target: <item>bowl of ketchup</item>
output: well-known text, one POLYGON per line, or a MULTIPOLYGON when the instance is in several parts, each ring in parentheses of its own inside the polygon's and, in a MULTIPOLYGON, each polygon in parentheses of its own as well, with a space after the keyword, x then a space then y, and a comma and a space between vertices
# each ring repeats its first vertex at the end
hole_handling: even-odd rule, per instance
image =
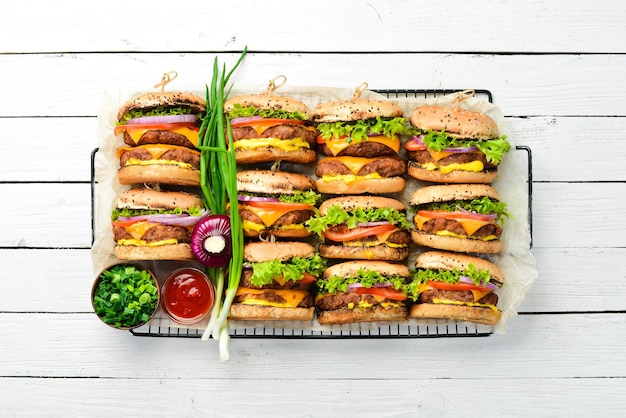
POLYGON ((213 284, 207 275, 202 271, 196 268, 190 267, 184 267, 172 271, 163 284, 161 292, 161 304, 163 310, 171 320, 177 323, 185 325, 189 325, 197 323, 203 320, 210 312, 215 300, 215 292, 213 284))

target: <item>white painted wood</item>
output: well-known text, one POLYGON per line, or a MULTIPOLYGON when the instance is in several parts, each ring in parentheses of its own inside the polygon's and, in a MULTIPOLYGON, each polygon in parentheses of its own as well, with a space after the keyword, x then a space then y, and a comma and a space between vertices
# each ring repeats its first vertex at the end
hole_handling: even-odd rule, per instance
POLYGON ((95 11, 86 9, 77 1, 72 9, 49 4, 33 7, 30 2, 17 2, 4 9, 0 19, 0 52, 123 51, 185 51, 240 50, 246 45, 254 51, 341 51, 359 52, 380 51, 441 51, 466 52, 483 51, 506 52, 624 52, 624 16, 626 12, 623 2, 612 0, 599 2, 554 0, 544 1, 504 2, 493 0, 449 3, 432 0, 418 2, 377 0, 340 3, 329 0, 318 0, 312 8, 310 3, 293 2, 288 5, 280 1, 273 0, 260 2, 190 2, 184 11, 151 7, 148 11, 144 2, 111 2, 95 11), (31 34, 45 33, 45 36, 15 36, 15 32, 31 34))
POLYGON ((521 315, 510 320, 505 335, 497 334, 487 337, 378 339, 303 340, 232 338, 230 345, 231 362, 220 363, 215 340, 204 342, 197 338, 161 338, 132 336, 129 332, 111 329, 92 314, 20 314, 0 313, 4 342, 2 375, 20 377, 69 377, 193 379, 245 379, 262 381, 268 379, 397 379, 402 380, 419 378, 440 379, 473 379, 488 376, 495 380, 529 378, 537 379, 603 377, 624 378, 626 374, 626 359, 623 355, 623 339, 617 337, 626 335, 626 320, 622 314, 521 315), (26 360, 23 355, 37 346, 47 347, 26 360))
POLYGON ((340 412, 356 416, 370 416, 374 415, 400 417, 426 416, 430 417, 455 416, 477 403, 477 399, 485 397, 485 391, 494 400, 480 415, 507 417, 520 416, 555 417, 575 408, 575 416, 616 416, 626 408, 626 401, 623 396, 626 386, 624 378, 610 379, 581 378, 517 379, 494 380, 481 376, 465 380, 424 378, 418 375, 405 379, 355 379, 335 378, 303 380, 286 376, 261 380, 204 377, 199 379, 84 379, 0 378, 0 388, 5 398, 0 411, 24 415, 31 411, 29 405, 35 404, 53 416, 74 416, 78 407, 82 416, 195 416, 229 418, 249 416, 274 418, 278 416, 301 417, 332 417, 340 412), (603 399, 597 402, 576 402, 578 399, 603 399), (77 397, 82 393, 88 396, 77 397))
MULTIPOLYGON (((625 180, 626 150, 623 146, 623 133, 626 129, 626 118, 604 117, 590 119, 585 117, 549 117, 507 118, 512 140, 516 144, 530 146, 533 153, 533 179, 538 182, 553 181, 621 181, 625 180), (604 152, 598 149, 610 150, 610 160, 604 152)), ((0 178, 6 181, 90 181, 90 153, 97 145, 96 118, 0 118, 0 178), (16 137, 32 145, 30 162, 16 156, 13 141, 16 137), (64 158, 58 158, 59 144, 62 140, 64 158)), ((519 158, 526 159, 523 153, 519 158)))
MULTIPOLYGON (((422 54, 297 54, 249 53, 231 80, 235 83, 260 85, 264 89, 268 81, 279 74, 284 74, 292 86, 323 86, 353 88, 366 81, 371 89, 408 89, 431 88, 458 89, 487 89, 493 92, 495 102, 506 116, 560 115, 573 116, 625 116, 626 112, 623 100, 626 95, 626 84, 623 80, 623 69, 626 65, 626 55, 509 55, 426 53, 422 54)), ((125 88, 140 91, 152 89, 166 71, 177 70, 176 86, 194 86, 202 92, 210 78, 215 53, 147 54, 128 53, 112 54, 72 54, 53 55, 0 55, 0 65, 11 77, 0 78, 0 91, 20 93, 0 95, 0 116, 95 116, 100 105, 103 90, 125 88)), ((239 57, 239 53, 217 54, 220 61, 230 68, 239 57)))

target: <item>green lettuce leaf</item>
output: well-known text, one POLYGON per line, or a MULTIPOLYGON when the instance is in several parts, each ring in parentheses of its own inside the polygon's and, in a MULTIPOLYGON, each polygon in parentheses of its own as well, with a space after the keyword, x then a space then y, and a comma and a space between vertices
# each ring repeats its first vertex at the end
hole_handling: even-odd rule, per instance
MULTIPOLYGON (((130 208, 117 209, 117 208, 112 211, 111 220, 113 221, 117 221, 119 217, 125 217, 144 216, 148 215, 171 214, 175 214, 180 215, 186 213, 180 208, 176 208, 168 210, 164 209, 128 209, 130 208)), ((205 208, 201 207, 190 207, 186 212, 191 216, 199 216, 205 208)))
POLYGON ((326 260, 317 254, 313 256, 304 258, 296 257, 284 262, 277 260, 273 260, 257 263, 252 263, 253 273, 250 280, 256 286, 263 286, 271 283, 275 277, 282 277, 286 280, 296 281, 302 278, 305 272, 309 273, 316 277, 322 274, 326 267, 326 260))
MULTIPOLYGON (((167 116, 178 115, 191 114, 193 113, 190 108, 181 106, 177 107, 168 107, 160 106, 155 108, 135 109, 131 110, 125 113, 120 120, 116 122, 116 125, 125 125, 129 120, 140 117, 149 116, 167 116)), ((204 115, 198 114, 196 119, 201 120, 204 115)))
POLYGON ((350 229, 355 228, 358 223, 370 222, 387 221, 401 228, 410 228, 411 224, 407 219, 405 214, 398 211, 392 208, 357 208, 349 212, 336 205, 330 207, 324 216, 319 215, 310 218, 305 224, 308 230, 321 236, 323 231, 330 226, 335 226, 344 224, 350 229))
POLYGON ((363 268, 358 270, 355 275, 346 277, 332 276, 327 279, 319 279, 315 282, 319 293, 324 294, 339 292, 345 292, 349 284, 360 283, 366 288, 370 288, 376 284, 391 283, 392 287, 397 290, 402 289, 407 279, 399 276, 385 276, 375 271, 368 270, 363 268))
POLYGON ((420 206, 420 209, 452 212, 462 210, 486 215, 497 214, 496 220, 502 225, 503 225, 507 218, 512 218, 512 215, 508 212, 506 203, 499 201, 493 200, 486 196, 485 196, 471 200, 458 200, 446 202, 436 202, 420 206))
POLYGON ((302 113, 297 111, 293 112, 288 112, 281 109, 261 109, 254 106, 247 106, 245 107, 240 104, 234 104, 233 109, 226 115, 231 119, 242 117, 262 116, 264 118, 292 119, 303 120, 305 121, 309 119, 308 115, 302 113))
POLYGON ((499 164, 502 158, 510 149, 510 143, 506 140, 506 136, 504 135, 496 139, 479 140, 460 139, 453 137, 443 130, 439 132, 428 130, 413 132, 414 135, 422 135, 422 140, 427 147, 436 151, 440 151, 447 148, 469 148, 473 146, 485 154, 487 161, 493 164, 499 164))
POLYGON ((287 203, 298 203, 309 204, 315 206, 321 198, 321 194, 311 190, 312 191, 297 191, 292 194, 282 194, 278 196, 279 201, 287 203))
POLYGON ((469 264, 467 269, 453 269, 449 270, 439 269, 418 269, 412 272, 412 280, 403 286, 403 292, 414 301, 418 299, 419 295, 419 286, 429 281, 437 281, 444 282, 448 284, 456 284, 460 282, 460 276, 465 276, 470 278, 475 285, 483 286, 490 281, 491 276, 489 270, 478 270, 473 264, 469 264))
POLYGON ((407 126, 406 118, 399 117, 393 118, 382 118, 378 116, 372 119, 344 122, 322 123, 318 124, 317 128, 322 138, 328 140, 332 137, 337 137, 348 136, 347 142, 355 141, 359 142, 367 140, 369 134, 374 134, 388 136, 401 135, 406 133, 410 130, 407 126))

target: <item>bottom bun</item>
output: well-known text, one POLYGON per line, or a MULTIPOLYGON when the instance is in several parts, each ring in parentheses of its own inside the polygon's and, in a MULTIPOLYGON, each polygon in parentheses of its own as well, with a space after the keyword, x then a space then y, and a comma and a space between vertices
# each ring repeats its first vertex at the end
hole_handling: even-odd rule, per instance
POLYGON ((278 148, 272 147, 260 147, 262 148, 251 149, 249 150, 238 148, 235 154, 237 164, 247 165, 254 164, 258 164, 268 162, 281 161, 299 164, 309 164, 317 161, 317 153, 314 149, 301 148, 294 151, 284 151, 278 148))
POLYGON ((319 193, 348 195, 369 193, 378 194, 386 194, 400 192, 404 190, 406 180, 402 177, 389 177, 378 179, 367 179, 359 180, 349 183, 340 180, 330 181, 325 181, 321 178, 316 180, 316 186, 319 193))
POLYGON ((153 165, 130 165, 123 167, 118 170, 118 180, 120 184, 128 185, 148 183, 159 183, 186 186, 198 186, 200 183, 200 171, 192 169, 184 168, 174 165, 169 165, 155 164, 153 165))
POLYGON ((322 257, 334 259, 349 259, 372 260, 403 261, 409 256, 409 248, 392 248, 385 245, 369 246, 360 247, 352 246, 318 244, 318 252, 322 257))
POLYGON ((473 307, 458 305, 440 304, 425 303, 421 304, 415 304, 411 306, 409 313, 409 317, 413 318, 446 319, 471 322, 489 325, 495 325, 499 320, 501 316, 501 311, 495 311, 489 308, 473 307))
POLYGON ((484 241, 476 239, 460 238, 449 236, 443 236, 425 233, 421 231, 412 230, 411 235, 414 243, 427 247, 452 251, 458 252, 475 253, 498 253, 501 249, 501 240, 484 241))
POLYGON ((229 318, 235 320, 288 320, 309 321, 313 319, 314 315, 314 308, 281 308, 255 305, 239 304, 231 304, 231 307, 229 313, 229 318))
POLYGON ((498 174, 496 170, 475 172, 460 170, 451 171, 450 173, 445 174, 438 170, 428 170, 418 166, 413 163, 409 163, 407 167, 407 174, 414 178, 425 181, 441 183, 474 183, 487 184, 492 182, 496 179, 498 174))
POLYGON ((193 260, 194 257, 189 244, 170 244, 172 245, 167 245, 151 247, 145 246, 122 246, 118 245, 114 247, 114 251, 117 258, 121 260, 193 260))
POLYGON ((249 237, 265 237, 270 236, 278 238, 305 238, 309 237, 313 235, 313 233, 308 231, 306 228, 292 228, 294 229, 286 228, 282 229, 278 228, 274 228, 270 229, 263 229, 259 231, 252 229, 248 230, 244 230, 244 236, 249 237))
POLYGON ((385 308, 377 306, 372 308, 365 308, 343 309, 324 311, 319 311, 317 319, 320 324, 325 325, 344 324, 358 322, 396 321, 403 321, 407 319, 407 307, 393 307, 385 308))

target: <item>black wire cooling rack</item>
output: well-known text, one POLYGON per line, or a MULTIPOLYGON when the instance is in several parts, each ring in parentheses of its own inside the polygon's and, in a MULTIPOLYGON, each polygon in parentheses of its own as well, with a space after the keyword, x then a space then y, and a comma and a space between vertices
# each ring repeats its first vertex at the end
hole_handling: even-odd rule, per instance
MULTIPOLYGON (((493 334, 493 326, 444 320, 422 320, 418 322, 379 324, 362 323, 338 325, 330 327, 273 327, 243 324, 239 321, 231 325, 230 336, 234 338, 266 338, 299 339, 385 338, 426 338, 449 337, 485 337, 493 334)), ((162 318, 152 321, 141 327, 130 330, 132 335, 146 337, 202 338, 204 329, 176 327, 162 318)), ((410 98, 435 98, 439 96, 464 91, 459 89, 395 89, 391 90, 375 90, 391 99, 410 98)), ((530 235, 530 246, 532 250, 532 182, 532 152, 529 146, 516 145, 515 149, 526 153, 527 165, 528 219, 530 235)), ((95 179, 95 157, 99 148, 95 148, 91 154, 91 201, 92 245, 95 238, 95 204, 97 183, 95 179)), ((492 93, 488 90, 477 89, 472 91, 474 96, 493 102, 492 93)))

